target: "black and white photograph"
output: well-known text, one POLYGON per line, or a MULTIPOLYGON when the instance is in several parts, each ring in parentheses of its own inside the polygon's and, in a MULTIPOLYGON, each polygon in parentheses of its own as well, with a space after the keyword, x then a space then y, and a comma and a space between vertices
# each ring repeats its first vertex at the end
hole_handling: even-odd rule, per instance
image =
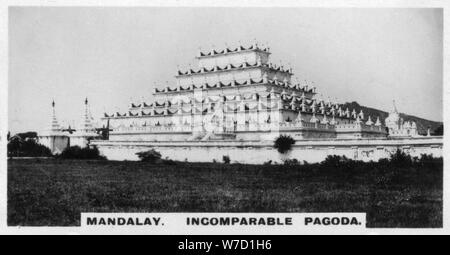
POLYGON ((172 234, 195 225, 206 225, 211 233, 224 233, 235 227, 244 234, 247 228, 261 228, 271 234, 269 225, 276 225, 278 233, 307 233, 313 231, 353 233, 381 233, 385 230, 443 230, 445 221, 444 204, 444 8, 437 6, 359 6, 340 6, 260 5, 191 5, 185 4, 121 6, 7 5, 7 48, 5 64, 7 107, 2 139, 5 149, 5 224, 9 230, 23 232, 32 227, 60 227, 57 232, 87 228, 104 233, 111 227, 150 229, 172 234))

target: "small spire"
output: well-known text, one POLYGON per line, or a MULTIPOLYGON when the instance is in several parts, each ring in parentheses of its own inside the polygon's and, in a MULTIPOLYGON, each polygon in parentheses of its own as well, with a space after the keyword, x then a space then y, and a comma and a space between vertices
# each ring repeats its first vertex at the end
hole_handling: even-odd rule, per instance
POLYGON ((55 106, 55 101, 53 99, 52 104, 53 109, 55 106))
POLYGON ((267 72, 264 72, 263 77, 262 75, 263 81, 263 83, 267 83, 268 81, 268 77, 267 72))
POLYGON ((361 108, 359 115, 361 118, 362 119, 364 119, 364 114, 362 109, 361 108))
POLYGON ((253 43, 254 48, 256 49, 258 46, 258 44, 256 38, 254 38, 253 43))
POLYGON ((328 124, 329 122, 327 117, 325 113, 324 116, 321 122, 323 124, 328 124))
POLYGON ((396 106, 395 100, 393 100, 393 112, 398 113, 397 107, 396 106))
POLYGON ((89 104, 88 103, 88 98, 86 96, 85 101, 85 105, 89 104))
POLYGON ((368 118, 368 122, 367 120, 366 125, 372 125, 373 123, 371 119, 371 117, 369 114, 368 118))
POLYGON ((314 111, 310 120, 310 123, 315 123, 319 121, 316 117, 315 114, 315 113, 314 111))
POLYGON ((378 116, 376 121, 375 126, 381 126, 381 122, 379 116, 378 116))
POLYGON ((299 111, 297 116, 295 120, 296 123, 301 123, 302 121, 302 116, 301 111, 299 111))
POLYGON ((259 66, 263 65, 262 64, 261 57, 257 57, 256 65, 257 64, 259 66))
POLYGON ((273 87, 272 87, 269 93, 272 95, 275 95, 275 91, 273 87))
POLYGON ((330 122, 331 125, 336 125, 336 120, 334 115, 333 113, 332 120, 330 122))

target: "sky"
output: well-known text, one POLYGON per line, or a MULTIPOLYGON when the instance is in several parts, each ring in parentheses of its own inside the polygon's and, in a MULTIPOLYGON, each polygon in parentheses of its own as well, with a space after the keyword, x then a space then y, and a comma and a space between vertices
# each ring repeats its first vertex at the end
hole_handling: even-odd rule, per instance
POLYGON ((9 7, 9 45, 8 100, 9 130, 13 133, 33 130, 40 131, 50 127, 51 103, 55 99, 57 117, 61 124, 74 126, 81 121, 84 107, 84 99, 88 97, 93 117, 99 119, 104 112, 126 111, 131 99, 139 103, 142 97, 151 102, 153 89, 175 84, 175 76, 179 65, 181 69, 196 65, 195 57, 199 49, 207 50, 229 46, 246 45, 256 41, 270 45, 272 62, 292 65, 294 76, 301 80, 312 81, 324 97, 338 98, 340 102, 356 101, 363 105, 390 112, 394 99, 399 111, 431 120, 442 121, 443 105, 442 89, 443 83, 443 14, 441 9, 390 9, 384 8, 368 9, 346 8, 280 8, 159 7, 9 7))

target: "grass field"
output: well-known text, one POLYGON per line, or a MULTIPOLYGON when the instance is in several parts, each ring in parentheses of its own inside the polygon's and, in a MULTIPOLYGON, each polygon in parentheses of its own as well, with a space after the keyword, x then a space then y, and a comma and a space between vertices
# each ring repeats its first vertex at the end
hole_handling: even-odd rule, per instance
POLYGON ((90 161, 43 159, 34 160, 8 160, 8 225, 25 225, 29 226, 52 225, 63 226, 80 224, 80 212, 367 212, 367 227, 442 227, 442 163, 435 165, 399 167, 394 168, 376 163, 363 163, 333 167, 320 165, 251 165, 208 163, 197 163, 153 164, 142 162, 90 161))

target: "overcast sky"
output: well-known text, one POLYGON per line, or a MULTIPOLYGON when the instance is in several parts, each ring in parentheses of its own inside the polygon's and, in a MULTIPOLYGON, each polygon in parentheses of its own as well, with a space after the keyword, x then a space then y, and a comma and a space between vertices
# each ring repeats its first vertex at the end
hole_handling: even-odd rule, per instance
POLYGON ((196 66, 194 58, 200 48, 209 50, 213 47, 236 46, 240 40, 244 44, 251 43, 254 39, 269 44, 272 53, 271 58, 274 63, 290 63, 297 78, 303 80, 314 81, 318 92, 325 96, 336 97, 341 101, 356 101, 363 105, 389 111, 392 107, 392 100, 396 99, 398 111, 437 121, 442 121, 442 44, 443 18, 441 9, 361 9, 287 8, 124 8, 24 7, 11 7, 9 11, 9 129, 13 132, 44 129, 49 126, 52 99, 55 99, 58 119, 64 124, 81 121, 84 97, 89 98, 94 117, 99 118, 103 112, 125 111, 132 97, 137 102, 142 96, 150 101, 155 82, 158 87, 166 86, 166 80, 173 86, 178 65, 185 68, 191 63, 196 66))

